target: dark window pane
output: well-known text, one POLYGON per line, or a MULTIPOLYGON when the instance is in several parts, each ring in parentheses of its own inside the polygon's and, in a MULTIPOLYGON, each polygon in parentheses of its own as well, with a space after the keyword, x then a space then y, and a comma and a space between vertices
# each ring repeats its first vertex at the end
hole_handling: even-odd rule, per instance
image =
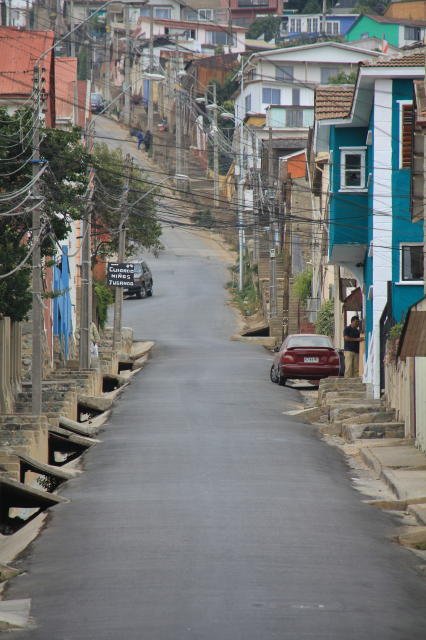
POLYGON ((360 154, 346 154, 345 158, 346 166, 347 169, 360 169, 361 167, 361 158, 360 154))
POLYGON ((415 281, 423 280, 424 276, 423 247, 418 245, 416 246, 402 246, 402 281, 416 280, 415 281))

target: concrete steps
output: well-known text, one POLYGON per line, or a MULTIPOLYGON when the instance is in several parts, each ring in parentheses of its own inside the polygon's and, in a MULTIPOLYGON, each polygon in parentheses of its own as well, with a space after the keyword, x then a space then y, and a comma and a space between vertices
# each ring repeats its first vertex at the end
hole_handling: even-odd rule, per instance
POLYGON ((328 422, 331 432, 339 434, 349 442, 361 439, 404 438, 405 424, 396 420, 394 411, 388 410, 381 400, 374 400, 367 397, 365 386, 360 379, 330 378, 321 381, 318 394, 318 403, 324 417, 328 422))

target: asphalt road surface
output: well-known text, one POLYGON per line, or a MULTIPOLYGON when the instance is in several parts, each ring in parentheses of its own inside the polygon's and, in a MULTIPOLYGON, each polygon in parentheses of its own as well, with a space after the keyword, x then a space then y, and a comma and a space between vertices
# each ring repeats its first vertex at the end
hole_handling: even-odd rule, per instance
POLYGON ((143 300, 129 299, 124 304, 124 324, 134 327, 137 338, 156 340, 151 361, 121 397, 101 436, 102 442, 84 456, 85 474, 67 483, 61 492, 72 501, 53 509, 46 528, 18 564, 27 572, 16 579, 8 589, 8 598, 32 598, 33 629, 3 636, 39 640, 424 640, 426 633, 426 582, 419 569, 419 558, 389 541, 396 522, 367 504, 351 485, 350 472, 339 451, 321 442, 312 426, 303 425, 282 414, 299 400, 296 391, 269 383, 270 356, 263 348, 228 340, 235 329, 235 316, 225 302, 226 266, 218 257, 214 247, 186 230, 165 229, 165 252, 157 259, 146 256, 154 274, 154 297, 143 300))

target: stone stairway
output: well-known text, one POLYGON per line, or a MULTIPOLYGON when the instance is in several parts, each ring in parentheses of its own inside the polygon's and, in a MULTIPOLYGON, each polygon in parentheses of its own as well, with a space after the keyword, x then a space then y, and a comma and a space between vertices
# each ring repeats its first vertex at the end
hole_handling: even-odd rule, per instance
POLYGON ((343 436, 349 443, 358 439, 371 438, 404 438, 404 423, 396 420, 394 411, 387 409, 382 400, 374 400, 367 397, 365 386, 360 379, 331 377, 320 381, 318 396, 318 403, 322 411, 323 420, 328 426, 323 430, 343 436))

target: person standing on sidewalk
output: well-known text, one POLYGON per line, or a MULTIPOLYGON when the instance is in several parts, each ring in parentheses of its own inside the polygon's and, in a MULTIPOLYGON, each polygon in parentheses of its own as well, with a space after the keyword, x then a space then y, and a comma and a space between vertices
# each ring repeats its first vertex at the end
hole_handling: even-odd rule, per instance
POLYGON ((350 325, 346 326, 343 333, 344 337, 345 374, 345 377, 351 378, 359 376, 359 344, 363 339, 360 335, 359 327, 360 323, 358 316, 352 316, 350 325))

